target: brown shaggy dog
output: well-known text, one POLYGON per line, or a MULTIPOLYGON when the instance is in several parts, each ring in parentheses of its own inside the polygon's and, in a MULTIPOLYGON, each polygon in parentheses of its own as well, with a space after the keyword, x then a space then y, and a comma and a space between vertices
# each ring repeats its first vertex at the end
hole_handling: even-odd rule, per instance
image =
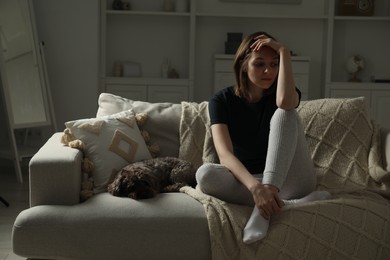
POLYGON ((174 157, 161 157, 133 163, 128 165, 118 172, 112 183, 108 185, 108 192, 115 196, 122 197, 128 197, 134 199, 144 199, 154 197, 157 193, 164 192, 177 192, 182 186, 190 186, 195 187, 196 184, 195 175, 196 170, 191 163, 174 157))

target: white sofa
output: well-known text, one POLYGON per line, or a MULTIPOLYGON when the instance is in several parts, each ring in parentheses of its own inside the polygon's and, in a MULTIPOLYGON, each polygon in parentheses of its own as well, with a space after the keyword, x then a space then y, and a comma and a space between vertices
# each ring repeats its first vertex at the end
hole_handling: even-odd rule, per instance
MULTIPOLYGON (((81 164, 84 154, 79 150, 60 144, 62 133, 55 133, 30 161, 30 208, 21 212, 15 221, 13 229, 13 249, 16 254, 31 259, 252 259, 262 256, 269 259, 351 259, 390 259, 390 251, 389 159, 390 153, 389 132, 378 129, 369 119, 363 98, 352 99, 325 99, 303 102, 298 109, 304 123, 307 138, 318 173, 318 189, 328 189, 333 195, 333 200, 294 207, 286 210, 272 220, 268 236, 263 241, 249 245, 242 244, 240 231, 251 211, 249 207, 227 204, 189 189, 179 193, 160 194, 151 199, 137 201, 127 198, 118 198, 106 193, 99 193, 80 204, 80 190, 82 179, 81 164)), ((104 93, 99 96, 98 117, 129 109, 137 113, 144 112, 150 116, 145 126, 153 141, 161 147, 160 156, 182 156, 180 149, 183 128, 182 104, 150 103, 130 100, 104 93)))

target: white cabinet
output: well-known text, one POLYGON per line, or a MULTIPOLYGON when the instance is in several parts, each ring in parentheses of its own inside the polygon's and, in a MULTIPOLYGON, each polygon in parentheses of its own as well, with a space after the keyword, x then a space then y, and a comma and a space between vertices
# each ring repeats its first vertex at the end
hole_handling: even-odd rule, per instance
MULTIPOLYGON (((226 87, 234 85, 234 78, 233 69, 234 55, 214 55, 214 93, 226 87)), ((293 56, 292 59, 292 64, 293 68, 294 78, 296 85, 300 90, 302 94, 302 100, 307 100, 309 95, 309 83, 310 61, 310 57, 297 57, 293 56)))
POLYGON ((134 100, 137 100, 153 102, 167 102, 180 103, 181 101, 188 100, 189 93, 186 80, 174 79, 141 79, 137 78, 133 79, 121 78, 107 78, 105 86, 107 92, 127 98, 134 100))
POLYGON ((170 86, 156 85, 152 85, 154 86, 149 86, 148 91, 148 101, 153 102, 167 102, 180 103, 181 101, 188 100, 188 90, 189 89, 184 86, 170 86))
POLYGON ((370 117, 382 126, 390 129, 390 84, 368 83, 349 83, 334 83, 330 89, 330 97, 337 98, 346 98, 357 97, 364 96, 367 103, 369 109, 370 117))
POLYGON ((135 100, 146 101, 148 96, 147 91, 147 85, 141 85, 131 84, 127 82, 123 84, 106 84, 105 91, 110 93, 130 99, 135 100))
POLYGON ((390 85, 386 87, 389 88, 389 90, 377 90, 372 92, 371 101, 371 109, 373 116, 374 119, 382 126, 390 130, 390 85))

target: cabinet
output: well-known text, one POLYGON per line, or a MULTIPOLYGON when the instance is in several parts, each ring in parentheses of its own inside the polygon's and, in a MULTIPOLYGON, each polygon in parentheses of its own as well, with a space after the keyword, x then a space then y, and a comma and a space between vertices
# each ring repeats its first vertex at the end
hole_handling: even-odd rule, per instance
MULTIPOLYGON (((234 75, 232 71, 233 69, 234 55, 214 55, 214 93, 225 87, 229 86, 234 85, 234 75)), ((308 100, 309 84, 309 79, 310 57, 292 57, 292 63, 294 75, 295 83, 299 88, 302 94, 302 100, 308 100)))
POLYGON ((370 83, 350 83, 346 82, 342 83, 340 82, 338 83, 333 83, 330 90, 330 97, 338 98, 361 97, 361 96, 365 97, 369 110, 370 117, 378 123, 383 127, 390 129, 390 122, 389 118, 390 112, 390 84, 370 83))
POLYGON ((387 90, 378 90, 372 91, 371 98, 371 107, 372 115, 374 115, 374 119, 382 126, 388 129, 390 129, 390 122, 389 118, 390 112, 390 91, 388 90, 390 86, 386 86, 387 90))
POLYGON ((151 102, 171 102, 180 103, 180 101, 187 100, 189 96, 188 81, 184 79, 170 79, 136 78, 129 79, 123 78, 107 78, 105 88, 106 91, 123 97, 135 100, 143 100, 151 102))

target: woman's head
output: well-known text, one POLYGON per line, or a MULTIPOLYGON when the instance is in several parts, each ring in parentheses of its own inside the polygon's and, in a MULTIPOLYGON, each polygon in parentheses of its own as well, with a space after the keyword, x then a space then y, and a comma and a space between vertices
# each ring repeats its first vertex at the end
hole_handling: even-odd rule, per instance
POLYGON ((249 91, 250 87, 257 87, 263 89, 265 94, 274 91, 276 88, 276 79, 278 74, 279 56, 272 48, 267 46, 261 47, 259 51, 252 51, 251 45, 256 42, 256 37, 263 35, 274 40, 276 40, 273 37, 265 32, 257 32, 248 36, 243 40, 236 53, 234 64, 235 86, 235 95, 249 99, 250 97, 249 91))

